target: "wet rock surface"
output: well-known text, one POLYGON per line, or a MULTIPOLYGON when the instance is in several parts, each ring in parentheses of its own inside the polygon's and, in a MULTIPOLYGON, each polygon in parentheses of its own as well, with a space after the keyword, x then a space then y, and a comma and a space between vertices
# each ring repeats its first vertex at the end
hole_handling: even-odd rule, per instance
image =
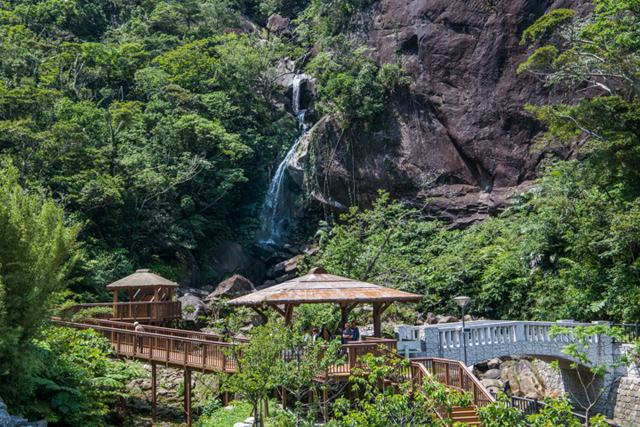
MULTIPOLYGON (((525 103, 540 104, 559 101, 572 102, 572 96, 555 88, 548 88, 531 76, 517 74, 516 69, 528 56, 527 48, 520 45, 521 33, 538 18, 552 9, 572 7, 584 15, 586 7, 580 0, 562 0, 557 2, 520 0, 488 2, 459 0, 411 0, 404 2, 382 0, 361 14, 365 27, 362 43, 371 48, 372 56, 379 64, 394 63, 397 52, 404 53, 404 66, 411 79, 410 91, 397 94, 387 122, 382 131, 370 135, 363 132, 345 132, 341 139, 342 130, 333 119, 326 117, 314 128, 314 164, 309 166, 314 170, 317 192, 311 196, 338 212, 342 206, 370 207, 379 189, 388 190, 394 198, 409 200, 421 207, 426 198, 434 198, 426 207, 426 213, 433 218, 449 222, 452 228, 463 228, 500 212, 514 196, 529 188, 536 177, 540 161, 546 153, 565 159, 571 155, 570 149, 550 148, 540 151, 531 148, 544 127, 523 109, 525 103)), ((292 175, 299 182, 299 165, 291 164, 292 175)))

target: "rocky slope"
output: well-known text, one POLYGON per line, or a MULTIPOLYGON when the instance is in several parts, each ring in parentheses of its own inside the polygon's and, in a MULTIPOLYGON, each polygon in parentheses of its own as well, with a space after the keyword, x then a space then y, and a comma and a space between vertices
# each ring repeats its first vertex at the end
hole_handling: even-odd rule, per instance
POLYGON ((344 135, 335 120, 329 117, 320 120, 288 166, 292 181, 308 190, 317 201, 338 210, 351 205, 368 207, 380 188, 389 191, 393 196, 420 204, 427 198, 434 197, 425 210, 431 217, 450 222, 452 227, 463 227, 502 210, 513 195, 526 189, 536 177, 543 156, 549 152, 560 158, 569 158, 573 152, 569 149, 534 149, 536 137, 543 131, 542 125, 523 109, 526 103, 538 104, 570 100, 567 94, 548 88, 531 76, 517 75, 516 68, 527 58, 527 49, 519 44, 522 32, 543 14, 553 9, 569 7, 584 12, 589 6, 583 1, 502 0, 382 0, 363 13, 365 24, 361 37, 378 63, 394 62, 397 51, 404 54, 405 68, 411 79, 409 91, 395 97, 388 123, 383 131, 370 135, 346 131, 344 135))

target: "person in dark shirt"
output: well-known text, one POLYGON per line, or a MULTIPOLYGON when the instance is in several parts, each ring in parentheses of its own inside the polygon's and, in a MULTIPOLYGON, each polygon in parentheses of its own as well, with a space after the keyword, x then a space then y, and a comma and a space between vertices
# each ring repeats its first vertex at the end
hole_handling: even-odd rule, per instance
POLYGON ((229 340, 231 333, 229 330, 227 325, 225 324, 223 324, 223 329, 220 333, 221 339, 222 342, 226 342, 229 340))
POLYGON ((344 345, 343 332, 343 328, 340 326, 339 325, 334 335, 334 339, 340 339, 340 340, 344 345))
POLYGON ((353 332, 350 328, 350 326, 348 322, 347 324, 346 322, 345 327, 343 334, 343 344, 346 344, 353 340, 353 332))
POLYGON ((359 329, 356 325, 356 324, 355 320, 352 320, 351 323, 351 328, 353 336, 352 341, 359 341, 360 339, 360 334, 359 329))

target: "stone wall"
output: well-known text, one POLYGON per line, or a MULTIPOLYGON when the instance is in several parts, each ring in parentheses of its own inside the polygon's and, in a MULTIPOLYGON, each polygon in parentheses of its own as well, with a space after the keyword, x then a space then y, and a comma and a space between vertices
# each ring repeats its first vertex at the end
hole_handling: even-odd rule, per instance
POLYGON ((624 377, 620 381, 617 389, 608 400, 608 409, 612 414, 614 422, 624 427, 640 426, 640 378, 624 377))

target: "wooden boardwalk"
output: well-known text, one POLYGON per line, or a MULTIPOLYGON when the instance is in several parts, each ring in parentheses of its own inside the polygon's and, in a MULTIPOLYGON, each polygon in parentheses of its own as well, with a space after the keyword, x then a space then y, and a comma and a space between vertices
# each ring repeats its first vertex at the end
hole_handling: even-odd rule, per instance
MULTIPOLYGON (((82 323, 65 322, 54 318, 55 324, 81 329, 92 329, 109 340, 118 356, 129 357, 152 364, 153 388, 152 412, 155 420, 156 400, 156 377, 155 372, 157 364, 183 369, 185 373, 185 410, 187 414, 187 423, 191 427, 191 371, 207 373, 221 372, 234 373, 238 365, 235 358, 230 356, 229 348, 237 344, 226 342, 219 335, 154 326, 144 325, 145 332, 136 332, 132 323, 96 319, 86 320, 82 323)), ((392 384, 404 379, 409 380, 419 389, 421 383, 429 378, 444 384, 449 388, 465 392, 472 392, 474 396, 474 407, 484 406, 494 401, 493 397, 464 364, 458 361, 433 358, 411 358, 411 365, 405 371, 395 374, 397 378, 390 378, 387 382, 392 384)), ((324 382, 330 378, 347 382, 353 368, 367 369, 358 359, 365 354, 379 355, 384 354, 394 357, 403 358, 395 353, 396 340, 368 338, 364 341, 349 343, 342 346, 346 356, 346 363, 331 366, 326 377, 317 379, 324 382)), ((473 425, 478 424, 474 408, 468 409, 456 408, 453 415, 454 420, 463 421, 473 425)), ((236 342, 247 342, 243 339, 235 339, 236 342)))

